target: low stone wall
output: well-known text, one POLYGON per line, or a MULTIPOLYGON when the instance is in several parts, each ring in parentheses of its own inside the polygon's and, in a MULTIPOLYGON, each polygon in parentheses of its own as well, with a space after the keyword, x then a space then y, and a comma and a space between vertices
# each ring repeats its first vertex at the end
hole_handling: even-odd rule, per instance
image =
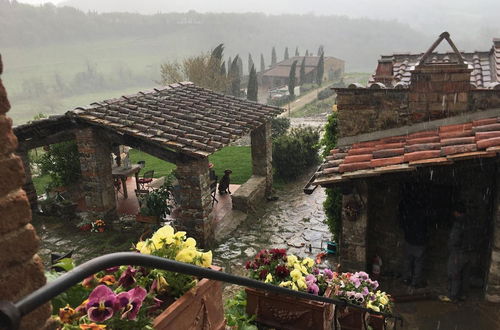
POLYGON ((266 177, 253 175, 249 180, 238 188, 232 195, 232 199, 233 209, 245 212, 247 212, 255 210, 259 203, 263 201, 265 197, 266 189, 266 177))

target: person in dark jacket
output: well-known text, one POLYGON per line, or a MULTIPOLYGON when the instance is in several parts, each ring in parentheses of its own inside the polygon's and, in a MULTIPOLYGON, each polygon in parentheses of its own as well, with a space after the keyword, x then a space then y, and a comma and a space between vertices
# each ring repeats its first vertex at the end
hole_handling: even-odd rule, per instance
POLYGON ((400 204, 400 225, 404 232, 405 246, 405 267, 403 275, 403 283, 411 286, 415 288, 422 288, 426 286, 426 282, 423 276, 423 271, 425 259, 425 252, 427 243, 428 217, 423 204, 421 200, 410 192, 415 188, 410 188, 409 198, 404 199, 400 204))
POLYGON ((448 296, 439 296, 440 300, 446 302, 456 302, 459 300, 465 300, 469 284, 471 264, 474 256, 474 247, 475 243, 474 230, 474 225, 471 219, 466 213, 465 203, 458 203, 453 212, 454 222, 449 236, 448 245, 449 255, 447 268, 448 278, 448 296))

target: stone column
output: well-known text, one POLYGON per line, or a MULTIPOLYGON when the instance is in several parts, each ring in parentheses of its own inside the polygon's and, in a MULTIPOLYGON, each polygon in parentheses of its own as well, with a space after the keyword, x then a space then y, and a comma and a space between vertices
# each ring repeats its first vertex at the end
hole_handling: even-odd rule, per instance
POLYGON ((87 210, 91 212, 95 212, 97 216, 110 220, 117 218, 115 196, 112 173, 111 160, 111 143, 102 136, 93 128, 85 128, 76 130, 76 139, 80 156, 80 160, 82 176, 82 188, 85 199, 85 205, 87 210))
POLYGON ((497 167, 496 184, 497 195, 494 201, 493 212, 493 218, 491 244, 491 258, 489 271, 485 291, 485 299, 490 302, 500 303, 500 189, 500 181, 499 170, 497 167))
POLYGON ((36 210, 38 206, 38 199, 37 192, 33 183, 28 152, 27 150, 17 150, 17 154, 22 160, 25 172, 25 181, 22 189, 26 192, 28 199, 30 203, 31 209, 36 210))
POLYGON ((266 196, 270 196, 272 192, 273 177, 272 164, 272 150, 271 127, 271 122, 267 122, 251 132, 251 143, 252 165, 252 169, 253 175, 262 176, 266 177, 266 196))
POLYGON ((180 188, 180 207, 178 228, 187 232, 189 236, 195 238, 200 245, 205 247, 213 241, 214 235, 213 221, 210 191, 210 179, 209 177, 208 158, 182 161, 177 162, 176 176, 178 180, 180 188))
MULTIPOLYGON (((46 281, 43 271, 43 265, 41 259, 36 255, 39 245, 39 240, 33 227, 30 223, 31 219, 30 206, 26 194, 22 189, 25 174, 22 160, 13 154, 17 146, 17 139, 12 132, 12 120, 5 115, 10 107, 4 87, 0 78, 0 252, 0 299, 15 302, 26 295, 44 285, 46 281)), ((51 312, 50 304, 46 303, 23 318, 21 324, 21 329, 43 329, 51 312)), ((2 63, 0 57, 0 75, 2 72, 2 63)))
POLYGON ((342 229, 339 249, 340 257, 340 263, 342 267, 342 271, 366 271, 367 267, 367 252, 368 208, 368 189, 366 181, 352 182, 352 193, 343 196, 342 205, 342 229))

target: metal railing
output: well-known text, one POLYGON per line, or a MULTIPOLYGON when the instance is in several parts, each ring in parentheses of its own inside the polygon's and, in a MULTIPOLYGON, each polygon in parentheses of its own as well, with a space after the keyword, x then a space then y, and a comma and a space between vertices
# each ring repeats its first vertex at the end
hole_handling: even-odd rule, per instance
POLYGON ((399 321, 402 327, 403 321, 401 317, 388 313, 377 312, 342 300, 296 291, 251 279, 205 268, 160 257, 131 252, 119 252, 101 256, 88 261, 68 272, 16 302, 0 301, 0 329, 18 329, 21 318, 84 279, 93 274, 111 267, 125 265, 141 266, 186 274, 202 278, 206 278, 219 281, 291 296, 353 308, 370 314, 381 315, 388 319, 394 319, 394 329, 399 321))

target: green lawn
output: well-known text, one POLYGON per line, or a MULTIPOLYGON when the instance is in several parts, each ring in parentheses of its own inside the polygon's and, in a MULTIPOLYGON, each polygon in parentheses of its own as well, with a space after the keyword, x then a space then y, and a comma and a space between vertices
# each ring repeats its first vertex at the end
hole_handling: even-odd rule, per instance
POLYGON ((312 102, 306 105, 295 111, 291 112, 291 117, 299 118, 304 117, 318 116, 324 113, 330 114, 332 112, 332 108, 335 103, 335 96, 332 96, 325 99, 321 100, 316 99, 312 102))

